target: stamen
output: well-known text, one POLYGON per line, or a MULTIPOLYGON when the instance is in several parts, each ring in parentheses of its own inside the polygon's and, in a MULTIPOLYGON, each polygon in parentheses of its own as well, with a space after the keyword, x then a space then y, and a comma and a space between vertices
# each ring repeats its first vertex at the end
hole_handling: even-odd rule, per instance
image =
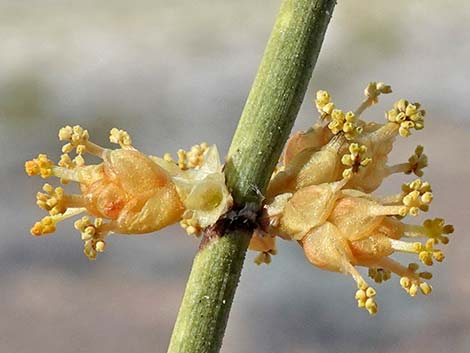
POLYGON ((104 224, 102 218, 96 218, 92 223, 89 217, 85 216, 75 222, 74 227, 81 232, 81 237, 84 242, 84 252, 87 257, 91 260, 96 258, 98 253, 104 252, 106 245, 105 238, 110 233, 111 223, 104 224))
POLYGON ((30 176, 34 176, 39 175, 43 178, 47 178, 53 175, 53 170, 52 172, 53 165, 53 161, 49 160, 46 154, 39 154, 38 157, 25 163, 25 169, 26 173, 30 176))
POLYGON ((446 235, 450 234, 454 232, 454 228, 451 224, 446 225, 444 219, 440 218, 435 218, 433 219, 428 219, 424 221, 422 226, 414 225, 405 225, 404 231, 404 235, 411 238, 423 237, 427 237, 434 240, 436 244, 441 243, 445 245, 449 243, 449 239, 446 235))
POLYGON ((369 268, 368 273, 369 277, 371 277, 377 283, 381 283, 386 281, 390 279, 391 277, 391 271, 383 269, 384 268, 369 268))
POLYGON ((377 103, 378 103, 378 98, 380 94, 387 94, 392 92, 391 86, 387 85, 382 82, 377 83, 375 82, 370 82, 363 92, 366 98, 356 110, 354 114, 358 117, 369 107, 377 103))
POLYGON ((432 190, 430 184, 427 182, 423 182, 419 179, 417 179, 410 183, 402 185, 403 199, 403 204, 407 209, 407 213, 416 216, 420 210, 425 212, 429 209, 429 205, 433 198, 432 190))
POLYGON ((375 315, 378 311, 378 306, 375 301, 376 292, 374 288, 370 287, 366 284, 358 284, 358 289, 355 294, 355 298, 360 308, 365 308, 371 315, 375 315))
POLYGON ((374 288, 370 287, 353 265, 349 262, 345 262, 344 265, 347 272, 352 276, 355 281, 357 285, 358 290, 356 291, 355 298, 360 308, 364 308, 368 311, 370 315, 375 315, 378 311, 378 306, 375 300, 376 292, 374 288))
POLYGON ((334 104, 331 100, 331 98, 328 92, 323 90, 319 90, 316 94, 315 104, 317 109, 320 114, 320 119, 323 120, 331 120, 331 115, 334 109, 334 104))
POLYGON ((351 112, 344 114, 340 109, 334 109, 331 114, 331 121, 328 125, 328 127, 334 135, 336 135, 341 132, 342 132, 347 140, 352 140, 358 137, 362 133, 363 129, 358 124, 356 116, 351 112))
POLYGON ((62 187, 58 187, 54 189, 51 185, 45 184, 42 189, 47 193, 38 192, 36 197, 37 199, 37 205, 41 208, 49 212, 50 215, 54 215, 61 214, 65 212, 67 208, 64 201, 64 191, 62 187))
POLYGON ((391 244, 393 249, 396 251, 408 253, 417 254, 420 261, 424 264, 428 266, 433 265, 433 259, 439 262, 443 261, 445 257, 442 251, 437 249, 434 249, 435 241, 434 239, 429 239, 424 245, 419 242, 410 243, 406 242, 400 240, 390 239, 391 244))
POLYGON ((209 150, 209 145, 204 142, 200 144, 192 146, 190 150, 187 152, 182 149, 177 151, 178 160, 176 162, 168 152, 162 158, 167 161, 176 163, 181 170, 194 169, 198 169, 203 165, 205 153, 209 150))
POLYGON ((183 218, 180 222, 181 227, 186 231, 187 235, 195 235, 193 236, 199 237, 202 233, 203 229, 195 216, 194 212, 188 210, 186 211, 185 211, 182 217, 183 218))
POLYGON ((272 260, 272 256, 276 255, 277 254, 277 250, 275 249, 270 249, 272 250, 260 252, 257 256, 254 261, 256 265, 266 264, 270 264, 272 260))
POLYGON ((365 155, 367 152, 366 146, 357 144, 358 143, 352 143, 349 147, 350 154, 344 154, 341 160, 342 164, 349 167, 343 171, 343 178, 347 179, 352 177, 353 175, 358 173, 360 167, 365 167, 373 160, 370 158, 366 158, 365 155))
POLYGON ((133 149, 132 145, 132 141, 130 135, 125 130, 121 130, 116 128, 112 128, 110 132, 110 136, 109 139, 111 143, 120 144, 121 148, 128 149, 133 149))
POLYGON ((420 177, 425 173, 421 170, 428 166, 428 160, 427 155, 423 153, 424 147, 419 145, 417 146, 413 155, 408 159, 408 163, 403 163, 388 167, 388 175, 396 173, 402 173, 409 174, 413 173, 420 177))
POLYGON ((399 135, 406 137, 411 134, 410 129, 421 130, 424 126, 424 122, 423 118, 425 115, 425 110, 419 110, 421 104, 417 103, 412 104, 405 100, 401 99, 394 104, 394 108, 388 111, 386 114, 388 121, 395 123, 399 125, 399 135))
POLYGON ((418 268, 419 270, 419 265, 415 263, 410 263, 406 268, 396 261, 388 257, 380 259, 379 264, 383 267, 400 276, 400 286, 411 296, 415 296, 418 292, 418 288, 422 293, 423 295, 427 295, 431 293, 432 287, 427 283, 422 281, 422 279, 431 279, 432 277, 431 273, 427 272, 423 272, 417 273, 418 268))
POLYGON ((38 222, 37 221, 31 229, 31 235, 39 236, 55 232, 57 223, 66 219, 74 216, 86 211, 86 208, 69 208, 63 213, 45 217, 38 222))
POLYGON ((422 169, 423 169, 428 166, 428 160, 427 155, 423 153, 424 149, 424 147, 420 145, 418 145, 415 150, 415 153, 410 157, 408 161, 409 165, 409 169, 405 172, 405 174, 409 174, 413 172, 416 175, 420 177, 423 175, 422 169))
MULTIPOLYGON (((75 125, 74 127, 66 126, 60 129, 58 134, 59 140, 64 141, 70 141, 62 147, 62 153, 70 153, 74 148, 79 156, 86 152, 97 156, 101 158, 105 149, 89 141, 89 134, 87 130, 84 130, 80 125, 75 125)), ((83 156, 77 161, 81 163, 83 159, 83 156)))

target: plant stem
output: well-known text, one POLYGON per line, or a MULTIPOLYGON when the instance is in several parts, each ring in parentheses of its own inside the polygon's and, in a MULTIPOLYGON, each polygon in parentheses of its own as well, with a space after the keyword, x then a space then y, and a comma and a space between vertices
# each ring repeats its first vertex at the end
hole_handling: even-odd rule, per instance
MULTIPOLYGON (((264 193, 272 173, 287 139, 303 99, 335 4, 335 0, 284 0, 279 13, 229 151, 225 170, 228 184, 238 210, 248 205, 255 212, 259 210, 262 201, 260 195, 264 193)), ((232 302, 253 228, 249 229, 230 229, 225 235, 208 238, 208 234, 195 258, 169 347, 168 353, 213 353, 219 352, 232 302)))

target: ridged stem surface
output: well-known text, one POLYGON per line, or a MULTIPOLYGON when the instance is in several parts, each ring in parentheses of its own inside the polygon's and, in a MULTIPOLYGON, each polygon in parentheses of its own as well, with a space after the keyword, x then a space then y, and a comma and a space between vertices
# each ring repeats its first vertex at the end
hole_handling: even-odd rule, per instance
MULTIPOLYGON (((228 186, 234 198, 237 211, 246 207, 255 214, 261 206, 261 196, 265 191, 271 175, 289 135, 303 99, 326 32, 335 4, 335 0, 284 0, 278 15, 263 57, 232 142, 227 158, 225 170, 228 186)), ((230 227, 226 234, 204 239, 201 248, 195 257, 169 347, 168 353, 216 353, 220 350, 230 310, 252 232, 243 220, 245 212, 241 212, 239 221, 240 229, 230 227)))

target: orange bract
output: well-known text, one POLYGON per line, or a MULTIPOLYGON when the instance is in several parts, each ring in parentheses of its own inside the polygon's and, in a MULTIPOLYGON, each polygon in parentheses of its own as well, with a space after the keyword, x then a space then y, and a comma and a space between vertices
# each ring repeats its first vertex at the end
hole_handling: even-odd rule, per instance
POLYGON ((108 150, 103 153, 103 163, 97 167, 89 168, 85 167, 81 169, 78 175, 85 206, 90 214, 115 221, 115 232, 128 234, 133 233, 146 233, 154 231, 179 221, 185 208, 179 197, 175 186, 168 173, 149 158, 136 150, 117 149, 119 150, 108 150))

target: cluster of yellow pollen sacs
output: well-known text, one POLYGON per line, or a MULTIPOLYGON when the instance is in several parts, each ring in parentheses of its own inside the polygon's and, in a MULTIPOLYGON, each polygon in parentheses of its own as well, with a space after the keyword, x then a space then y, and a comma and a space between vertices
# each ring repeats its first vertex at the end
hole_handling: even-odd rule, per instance
MULTIPOLYGON (((419 271, 419 265, 415 263, 404 266, 389 257, 396 252, 416 254, 419 261, 427 267, 444 260, 444 254, 436 245, 448 243, 454 228, 441 218, 427 219, 421 226, 402 223, 403 217, 428 211, 433 196, 430 184, 419 179, 403 184, 400 193, 384 197, 372 195, 385 178, 395 173, 414 174, 421 177, 428 162, 422 146, 418 146, 407 162, 389 166, 387 160, 396 136, 409 136, 412 129, 423 129, 425 111, 417 104, 401 99, 386 114, 385 123, 366 122, 360 118, 367 108, 377 103, 380 95, 391 93, 391 87, 383 83, 372 82, 364 89, 365 98, 356 110, 345 113, 336 107, 327 91, 317 91, 315 104, 320 116, 317 124, 305 132, 298 132, 289 139, 279 166, 273 174, 266 193, 263 210, 249 248, 260 253, 255 260, 256 264, 269 263, 276 252, 276 238, 297 241, 312 264, 322 269, 350 274, 357 284, 356 298, 358 306, 373 314, 377 313, 376 292, 357 270, 358 265, 368 268, 368 275, 377 283, 387 281, 394 272, 400 277, 400 286, 413 297, 418 291, 427 296, 432 287, 424 281, 432 278, 431 272, 419 271), (407 242, 401 238, 426 238, 425 242, 407 242)), ((84 253, 92 260, 105 249, 108 234, 134 234, 149 233, 179 221, 189 235, 199 235, 228 211, 232 204, 216 147, 203 143, 192 147, 189 151, 179 150, 174 160, 168 152, 162 158, 144 155, 134 148, 128 132, 114 128, 110 132, 110 141, 121 147, 112 151, 90 142, 88 131, 78 126, 67 126, 59 130, 59 139, 66 142, 57 166, 43 154, 25 164, 27 175, 39 175, 43 178, 58 177, 63 184, 74 181, 80 184, 81 194, 66 194, 63 188, 44 184, 43 191, 37 194, 37 205, 50 213, 32 227, 31 232, 36 236, 54 232, 59 221, 85 213, 75 224, 84 242, 84 253), (86 152, 104 160, 101 164, 87 166, 83 157, 86 152), (74 151, 77 155, 72 159, 68 154, 74 151)))

